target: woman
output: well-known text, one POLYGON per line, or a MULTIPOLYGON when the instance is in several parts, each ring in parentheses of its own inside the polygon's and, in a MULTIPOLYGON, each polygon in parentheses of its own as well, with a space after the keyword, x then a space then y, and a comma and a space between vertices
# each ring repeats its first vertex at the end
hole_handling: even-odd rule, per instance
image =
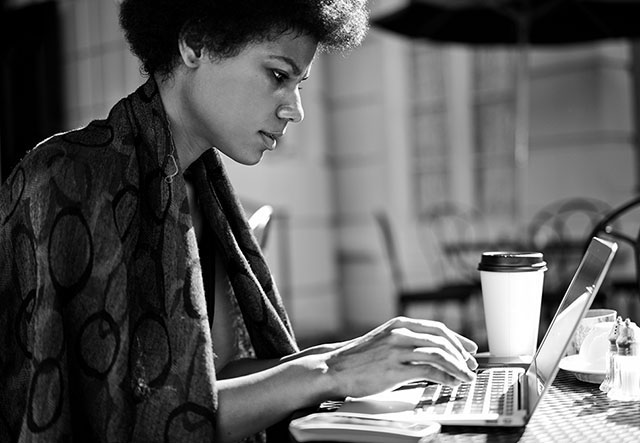
POLYGON ((435 322, 396 318, 354 340, 299 351, 276 288, 220 161, 220 153, 246 165, 258 163, 266 151, 274 150, 289 125, 303 120, 300 86, 310 73, 317 50, 344 50, 359 44, 366 31, 367 9, 364 1, 348 1, 124 0, 120 17, 127 39, 150 79, 138 90, 115 105, 106 120, 91 122, 87 127, 50 138, 28 153, 6 182, 0 195, 0 290, 3 297, 0 324, 7 333, 1 345, 0 440, 153 441, 236 441, 270 428, 270 441, 286 441, 286 418, 294 411, 326 400, 375 393, 410 380, 424 379, 453 384, 473 378, 475 344, 435 322))

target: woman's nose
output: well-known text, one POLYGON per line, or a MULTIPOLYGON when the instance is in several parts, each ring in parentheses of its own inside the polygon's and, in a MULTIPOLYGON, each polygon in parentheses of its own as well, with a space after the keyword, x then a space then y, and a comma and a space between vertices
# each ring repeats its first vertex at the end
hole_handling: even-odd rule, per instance
POLYGON ((284 119, 290 121, 294 123, 300 123, 304 118, 304 112, 300 95, 298 91, 296 90, 294 99, 289 103, 282 104, 277 110, 277 118, 284 119))

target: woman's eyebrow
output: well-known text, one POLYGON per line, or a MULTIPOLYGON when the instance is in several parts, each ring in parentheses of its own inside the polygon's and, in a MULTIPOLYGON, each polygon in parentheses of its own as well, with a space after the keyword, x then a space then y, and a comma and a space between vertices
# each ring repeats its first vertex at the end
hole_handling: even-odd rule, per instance
POLYGON ((272 55, 268 58, 273 59, 275 59, 283 62, 289 65, 293 72, 295 76, 300 76, 302 72, 301 68, 299 67, 293 59, 287 56, 279 55, 272 55))

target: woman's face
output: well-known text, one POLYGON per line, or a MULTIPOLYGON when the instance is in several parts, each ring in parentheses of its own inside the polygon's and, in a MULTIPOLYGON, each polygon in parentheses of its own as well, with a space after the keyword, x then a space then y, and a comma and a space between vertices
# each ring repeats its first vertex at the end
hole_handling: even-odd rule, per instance
POLYGON ((189 70, 189 78, 183 99, 183 110, 186 114, 187 130, 190 139, 207 148, 214 146, 229 157, 242 164, 250 165, 258 163, 265 151, 275 149, 279 138, 285 134, 288 123, 302 121, 304 115, 300 95, 300 83, 308 77, 318 43, 308 35, 286 34, 275 40, 249 45, 237 56, 220 60, 213 60, 205 54, 201 56, 196 68, 189 70))

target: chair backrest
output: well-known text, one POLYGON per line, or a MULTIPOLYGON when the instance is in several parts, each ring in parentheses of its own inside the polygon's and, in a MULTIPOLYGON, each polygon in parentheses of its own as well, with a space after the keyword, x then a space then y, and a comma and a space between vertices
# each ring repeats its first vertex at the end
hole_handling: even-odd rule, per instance
MULTIPOLYGON (((475 241, 475 231, 471 217, 469 213, 454 205, 443 204, 436 207, 422 221, 416 234, 416 243, 428 266, 434 267, 429 271, 434 280, 432 284, 445 285, 453 283, 468 283, 476 281, 478 277, 476 268, 478 259, 477 254, 473 253, 471 258, 465 251, 449 247, 463 243, 475 241)), ((383 239, 384 249, 394 284, 400 290, 408 284, 405 280, 406 276, 401 265, 390 219, 385 212, 376 212, 374 217, 383 239)))
POLYGON ((529 239, 533 245, 543 245, 554 241, 574 239, 585 240, 589 233, 601 219, 605 215, 611 210, 611 206, 600 200, 590 198, 576 197, 552 202, 538 211, 533 217, 528 226, 529 239))
POLYGON ((272 206, 268 205, 263 205, 256 210, 249 218, 249 224, 262 250, 266 249, 270 225, 274 210, 272 206))
MULTIPOLYGON (((621 219, 625 215, 629 216, 633 211, 640 212, 640 196, 637 196, 617 207, 611 210, 601 218, 590 233, 587 240, 595 236, 608 237, 615 241, 620 241, 629 245, 633 250, 635 266, 636 281, 640 292, 640 222, 637 228, 625 229, 621 219)), ((584 249, 588 246, 585 241, 584 249)))
POLYGON ((591 237, 603 234, 612 238, 626 243, 634 247, 638 246, 638 244, 640 237, 640 230, 636 233, 629 234, 621 229, 619 223, 617 223, 621 217, 640 207, 640 195, 628 201, 617 207, 612 209, 602 217, 594 227, 585 245, 589 242, 591 237))
POLYGON ((611 210, 610 205, 598 199, 579 197, 555 201, 545 206, 537 212, 528 224, 528 243, 531 249, 543 252, 550 267, 545 276, 545 286, 550 287, 564 287, 572 277, 585 249, 583 245, 591 239, 590 233, 606 213, 611 210))
POLYGON ((403 277, 392 229, 390 221, 386 213, 378 212, 373 215, 382 237, 384 250, 390 269, 392 279, 394 284, 398 290, 402 288, 403 284, 403 277))
POLYGON ((479 227, 482 223, 482 216, 475 208, 458 204, 451 201, 443 201, 431 205, 421 217, 422 231, 420 238, 423 244, 424 253, 437 254, 439 257, 438 261, 443 282, 472 282, 478 279, 477 265, 480 251, 471 246, 479 242, 481 234, 479 227), (428 233, 430 242, 425 240, 428 233))

